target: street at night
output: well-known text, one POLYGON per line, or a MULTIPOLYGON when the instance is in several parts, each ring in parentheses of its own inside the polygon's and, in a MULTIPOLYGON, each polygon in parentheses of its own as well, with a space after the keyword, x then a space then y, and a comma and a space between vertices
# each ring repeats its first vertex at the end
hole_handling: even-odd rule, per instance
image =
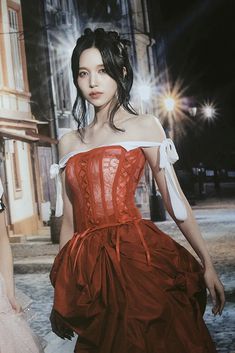
MULTIPOLYGON (((0 287, 11 310, 17 308, 14 292, 12 265, 13 261, 16 292, 16 298, 26 311, 24 316, 43 347, 41 353, 97 352, 102 353, 152 352, 177 353, 215 352, 214 341, 217 353, 235 353, 235 101, 234 97, 235 87, 235 0, 0 0, 0 210, 1 214, 0 251, 0 287), (151 226, 144 228, 140 215, 149 220, 184 247, 204 265, 203 270, 192 257, 180 247, 170 248, 176 242, 161 243, 161 233, 154 228, 159 237, 159 248, 150 249, 155 256, 157 276, 145 268, 146 263, 139 261, 144 249, 148 266, 151 259, 147 243, 152 241, 151 226), (53 305, 63 319, 73 319, 81 338, 75 349, 76 336, 70 341, 60 339, 52 330, 49 318, 53 305), (61 295, 56 295, 48 277, 58 251, 60 242, 64 252, 58 270, 53 273, 61 295), (204 317, 211 339, 201 317, 198 299, 203 292, 205 297, 206 284, 208 297, 204 317), (212 315, 216 304, 224 302, 223 285, 225 292, 226 302, 222 315, 212 315), (122 266, 122 256, 130 262, 131 276, 122 266), (76 308, 76 315, 62 315, 58 310, 64 306, 69 314, 76 308), (104 260, 108 252, 106 246, 113 247, 108 261, 104 260), (217 296, 213 307, 210 293, 215 291, 217 296), (189 205, 201 229, 196 227, 189 205), (208 248, 209 255, 200 236, 200 230, 208 248), (77 270, 76 277, 69 272, 72 267, 77 270), (140 238, 129 242, 128 235, 140 238), (131 250, 133 244, 143 250, 131 250), (101 274, 98 280, 95 276, 99 269, 101 274), (85 252, 92 237, 92 246, 85 252), (138 274, 143 281, 134 281, 138 274), (65 168, 66 178, 60 178, 65 168), (126 230, 120 236, 119 227, 126 230), (152 295, 158 290, 159 298, 152 295), (110 234, 112 226, 116 235, 110 234), (6 292, 1 289, 5 282, 6 292), (126 321, 131 328, 126 330, 126 321), (189 287, 196 291, 191 293, 189 287)), ((0 325, 0 353, 24 353, 24 351, 2 351, 0 325)))

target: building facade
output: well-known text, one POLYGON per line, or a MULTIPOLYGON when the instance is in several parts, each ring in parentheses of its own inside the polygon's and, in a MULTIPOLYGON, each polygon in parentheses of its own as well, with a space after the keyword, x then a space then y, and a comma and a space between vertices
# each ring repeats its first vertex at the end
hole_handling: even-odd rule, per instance
POLYGON ((56 132, 58 139, 65 133, 72 129, 76 128, 74 120, 71 113, 74 100, 75 100, 75 90, 73 84, 70 61, 73 48, 80 33, 80 25, 78 9, 76 0, 44 0, 45 23, 47 28, 47 35, 49 54, 49 59, 52 77, 53 95, 54 95, 55 109, 56 132))
POLYGON ((0 110, 0 135, 1 149, 0 153, 1 167, 1 176, 5 192, 5 196, 7 207, 7 223, 10 234, 32 234, 36 232, 39 225, 40 212, 38 208, 38 203, 40 200, 40 187, 36 179, 38 162, 33 143, 38 140, 37 133, 37 122, 32 115, 30 105, 30 95, 28 83, 23 31, 21 5, 19 0, 1 0, 0 3, 0 110))
POLYGON ((55 185, 53 180, 50 180, 50 164, 58 162, 58 152, 56 144, 50 143, 51 139, 58 140, 65 133, 73 129, 72 106, 75 99, 75 92, 73 85, 70 64, 71 53, 76 39, 79 35, 79 25, 77 7, 77 2, 74 0, 33 0, 21 0, 23 16, 24 32, 26 47, 27 65, 31 98, 31 107, 33 114, 39 122, 47 123, 40 129, 44 136, 49 137, 47 142, 44 137, 37 145, 37 152, 39 159, 39 171, 42 188, 42 197, 41 206, 44 215, 43 220, 48 220, 55 207, 55 185))

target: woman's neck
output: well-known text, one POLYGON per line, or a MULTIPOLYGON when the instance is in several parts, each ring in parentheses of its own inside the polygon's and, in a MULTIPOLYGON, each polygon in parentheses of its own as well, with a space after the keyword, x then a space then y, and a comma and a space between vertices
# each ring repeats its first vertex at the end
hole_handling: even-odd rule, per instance
MULTIPOLYGON (((95 110, 96 122, 96 127, 101 127, 109 122, 110 111, 111 113, 113 106, 114 105, 105 105, 107 106, 95 110)), ((115 114, 114 119, 114 124, 115 122, 115 121, 120 120, 123 115, 124 111, 123 107, 120 107, 115 114)))
POLYGON ((101 125, 101 126, 108 122, 110 113, 110 105, 106 105, 106 106, 99 108, 95 109, 96 124, 101 125))

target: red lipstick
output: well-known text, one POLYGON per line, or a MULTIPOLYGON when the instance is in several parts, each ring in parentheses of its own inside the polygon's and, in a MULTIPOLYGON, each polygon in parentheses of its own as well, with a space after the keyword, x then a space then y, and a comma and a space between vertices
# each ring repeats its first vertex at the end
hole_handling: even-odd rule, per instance
POLYGON ((89 95, 91 98, 96 99, 100 97, 103 93, 102 92, 94 91, 95 92, 91 92, 89 95))

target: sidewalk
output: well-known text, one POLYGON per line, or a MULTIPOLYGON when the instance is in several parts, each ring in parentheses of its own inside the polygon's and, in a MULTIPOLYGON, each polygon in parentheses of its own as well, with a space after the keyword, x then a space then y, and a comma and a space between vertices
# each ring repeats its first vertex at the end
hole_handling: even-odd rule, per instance
POLYGON ((45 347, 44 353, 73 353, 75 344, 76 344, 76 337, 74 337, 72 341, 67 340, 63 340, 51 332, 45 337, 45 339, 48 343, 49 341, 49 343, 46 348, 45 347))
POLYGON ((38 235, 26 236, 25 238, 25 242, 19 243, 12 243, 11 246, 13 254, 14 260, 14 269, 15 273, 36 273, 49 272, 53 263, 55 257, 59 250, 59 245, 51 243, 50 231, 50 227, 45 227, 43 236, 38 235))

